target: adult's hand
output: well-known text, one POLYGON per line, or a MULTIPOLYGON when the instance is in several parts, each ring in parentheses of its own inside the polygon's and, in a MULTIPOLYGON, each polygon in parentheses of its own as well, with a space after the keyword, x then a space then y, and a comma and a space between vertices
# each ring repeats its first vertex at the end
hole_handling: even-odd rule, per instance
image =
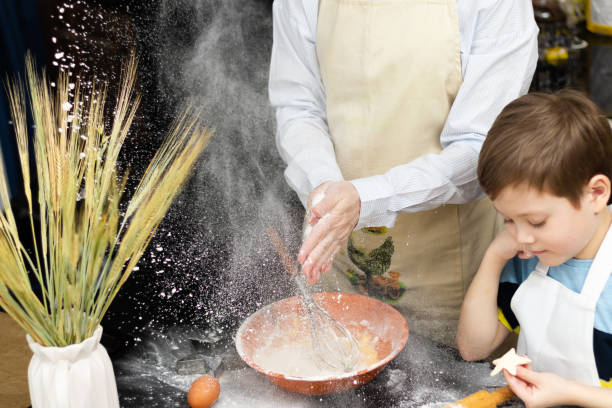
POLYGON ((331 268, 333 259, 350 234, 357 223, 359 218, 361 203, 358 192, 350 182, 344 181, 323 183, 312 191, 309 196, 309 209, 306 222, 312 225, 312 230, 303 243, 298 254, 298 260, 303 266, 302 271, 310 283, 315 283, 320 277, 320 273, 327 273, 331 268), (313 198, 319 194, 324 194, 324 198, 316 205, 310 208, 313 198))

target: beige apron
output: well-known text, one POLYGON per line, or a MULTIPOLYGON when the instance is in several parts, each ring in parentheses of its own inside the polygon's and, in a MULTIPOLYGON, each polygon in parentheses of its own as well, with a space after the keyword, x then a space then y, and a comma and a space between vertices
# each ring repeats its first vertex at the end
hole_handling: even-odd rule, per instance
MULTIPOLYGON (((459 31, 455 0, 320 0, 317 34, 317 53, 326 94, 328 123, 339 165, 347 180, 380 174, 425 154, 441 152, 440 134, 462 80, 459 41, 459 31)), ((335 259, 333 271, 321 278, 320 290, 358 291, 391 303, 402 312, 412 330, 453 346, 460 306, 465 292, 496 229, 496 214, 488 199, 465 205, 446 205, 434 210, 416 213, 400 213, 393 229, 373 228, 352 232, 347 245, 335 259)))

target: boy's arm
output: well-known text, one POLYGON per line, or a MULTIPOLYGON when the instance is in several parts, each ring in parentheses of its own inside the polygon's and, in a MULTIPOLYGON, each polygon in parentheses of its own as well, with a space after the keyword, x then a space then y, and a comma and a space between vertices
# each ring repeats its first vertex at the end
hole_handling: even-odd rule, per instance
POLYGON ((549 373, 532 371, 529 367, 517 367, 517 375, 513 376, 505 370, 504 375, 511 389, 527 406, 534 407, 544 407, 564 405, 568 405, 595 408, 606 408, 612 406, 612 389, 586 385, 566 379, 555 374, 549 373))
POLYGON ((575 387, 575 392, 569 394, 570 398, 563 404, 567 404, 592 408, 607 408, 612 406, 612 389, 608 388, 589 386, 577 383, 573 383, 575 387))
POLYGON ((457 346, 463 358, 469 361, 479 360, 487 357, 501 344, 508 334, 508 330, 498 319, 497 297, 500 277, 503 268, 507 260, 497 255, 492 244, 485 254, 478 271, 471 284, 464 299, 460 316, 457 335, 457 346))
POLYGON ((507 336, 508 330, 498 319, 498 309, 497 300, 500 276, 506 263, 518 253, 520 258, 527 258, 531 255, 518 251, 522 249, 507 228, 503 228, 489 246, 482 261, 478 271, 469 288, 462 306, 457 336, 457 345, 463 358, 470 361, 486 358, 500 345, 507 336))

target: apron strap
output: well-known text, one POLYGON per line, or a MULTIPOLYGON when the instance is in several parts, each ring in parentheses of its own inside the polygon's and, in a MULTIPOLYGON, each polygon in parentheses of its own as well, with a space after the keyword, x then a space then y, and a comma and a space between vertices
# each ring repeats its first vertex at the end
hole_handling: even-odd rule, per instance
POLYGON ((582 289, 581 294, 586 296, 595 303, 596 303, 606 285, 612 271, 612 225, 608 230, 600 247, 594 259, 582 289))
POLYGON ((548 270, 549 270, 549 266, 540 261, 539 260, 533 272, 531 273, 535 273, 542 276, 547 276, 548 270))

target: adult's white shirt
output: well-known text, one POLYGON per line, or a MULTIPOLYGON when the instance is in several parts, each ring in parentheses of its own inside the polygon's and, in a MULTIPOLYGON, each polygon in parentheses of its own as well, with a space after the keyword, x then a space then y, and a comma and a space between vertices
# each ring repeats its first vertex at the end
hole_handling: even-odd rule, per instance
MULTIPOLYGON (((538 29, 534 19, 531 0, 456 0, 460 34, 460 51, 463 82, 440 135, 441 153, 422 156, 410 162, 390 169, 386 173, 349 181, 356 187, 361 199, 361 212, 357 228, 368 226, 392 226, 399 211, 413 212, 432 209, 444 204, 462 204, 482 197, 476 171, 479 152, 486 135, 495 118, 506 104, 528 91, 538 58, 537 39, 538 29)), ((325 91, 321 78, 316 52, 318 0, 276 0, 273 5, 273 41, 269 85, 269 95, 272 106, 276 108, 277 129, 276 142, 281 156, 287 164, 285 175, 287 182, 305 204, 310 192, 323 182, 344 180, 335 158, 334 149, 327 124, 325 91)))

